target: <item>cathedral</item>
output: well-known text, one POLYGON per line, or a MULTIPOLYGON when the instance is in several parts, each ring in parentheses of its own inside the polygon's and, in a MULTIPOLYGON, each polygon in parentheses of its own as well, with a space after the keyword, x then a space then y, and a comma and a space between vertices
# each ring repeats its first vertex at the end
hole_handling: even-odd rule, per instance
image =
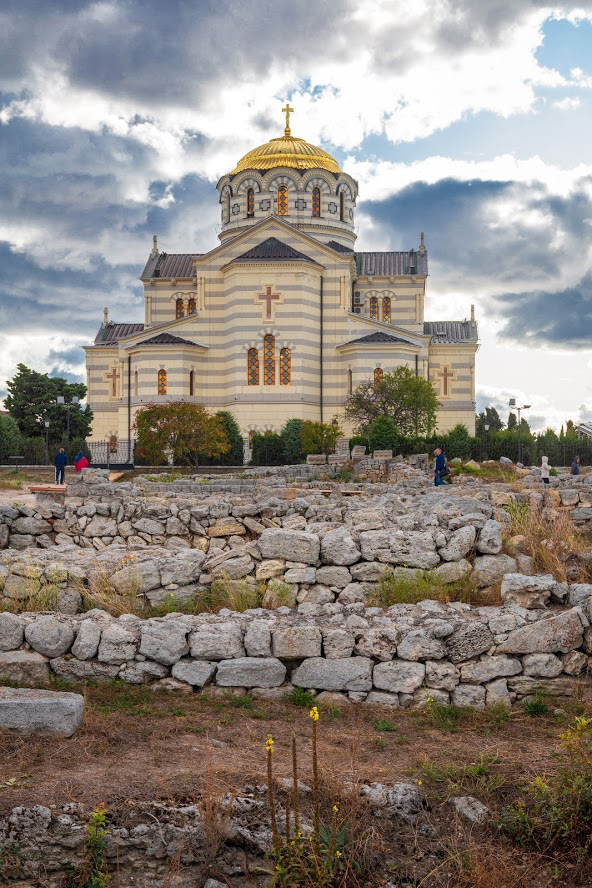
POLYGON ((405 365, 434 384, 440 403, 438 430, 445 432, 460 422, 475 434, 475 357, 478 346, 478 332, 472 306, 469 319, 424 321, 428 256, 422 233, 418 247, 405 251, 357 251, 355 219, 358 185, 327 152, 291 135, 289 105, 285 105, 285 134, 247 153, 217 184, 221 212, 220 243, 205 254, 160 252, 156 238, 141 277, 144 288, 144 323, 111 321, 107 311, 93 344, 86 348, 88 399, 95 416, 90 447, 108 446, 113 461, 124 461, 132 451, 134 414, 148 403, 184 400, 204 405, 209 411, 230 410, 241 428, 247 451, 250 436, 255 432, 278 431, 292 417, 330 422, 336 418, 347 432, 352 431, 343 416, 346 399, 357 385, 405 365))

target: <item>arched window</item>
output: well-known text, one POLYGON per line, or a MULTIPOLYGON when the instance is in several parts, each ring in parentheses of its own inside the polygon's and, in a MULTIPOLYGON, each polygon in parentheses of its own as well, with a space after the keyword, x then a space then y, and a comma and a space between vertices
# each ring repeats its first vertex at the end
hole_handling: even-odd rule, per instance
POLYGON ((378 298, 374 296, 370 298, 370 318, 373 319, 378 320, 378 298))
POLYGON ((348 369, 348 394, 352 395, 353 391, 353 374, 351 369, 352 368, 348 369))
POLYGON ((247 217, 254 217, 254 189, 250 187, 247 191, 247 217))
POLYGON ((320 188, 314 186, 312 193, 312 217, 321 217, 321 193, 320 188))
POLYGON ((134 373, 134 394, 137 398, 138 394, 138 390, 139 388, 138 381, 138 372, 137 369, 134 373))
POLYGON ((158 395, 167 395, 167 371, 161 368, 158 372, 158 395))
POLYGON ((264 385, 275 385, 275 337, 269 334, 264 337, 264 385))
POLYGON ((340 195, 340 219, 341 221, 345 221, 345 193, 342 191, 340 195))
POLYGON ((283 216, 288 215, 288 187, 285 185, 280 185, 277 192, 278 206, 278 215, 283 216))
POLYGON ((227 223, 230 222, 230 192, 227 192, 225 200, 225 217, 224 221, 227 223))
POLYGON ((177 319, 185 317, 184 316, 184 305, 183 300, 180 298, 176 300, 176 317, 177 319))
POLYGON ((382 318, 383 322, 387 323, 391 323, 391 301, 390 297, 384 297, 382 303, 382 318))
POLYGON ((258 350, 252 347, 248 352, 248 385, 259 385, 259 357, 258 350))
POLYGON ((187 311, 188 315, 191 315, 196 313, 196 301, 194 298, 190 298, 188 302, 188 307, 187 311))
POLYGON ((376 368, 374 371, 374 385, 376 385, 383 381, 383 372, 382 368, 376 368))
POLYGON ((291 382, 291 351, 287 348, 282 348, 280 352, 280 385, 289 385, 291 382))
POLYGON ((194 372, 195 371, 191 370, 189 376, 189 394, 190 396, 194 396, 194 372))

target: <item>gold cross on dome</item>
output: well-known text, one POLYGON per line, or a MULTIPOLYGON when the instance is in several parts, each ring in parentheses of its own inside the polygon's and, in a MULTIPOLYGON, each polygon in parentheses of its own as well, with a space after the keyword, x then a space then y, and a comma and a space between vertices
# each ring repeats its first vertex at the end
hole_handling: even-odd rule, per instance
POLYGON ((294 112, 294 109, 290 106, 288 102, 287 102, 285 107, 282 108, 282 112, 285 112, 286 116, 285 136, 291 136, 290 122, 289 118, 290 114, 294 112))

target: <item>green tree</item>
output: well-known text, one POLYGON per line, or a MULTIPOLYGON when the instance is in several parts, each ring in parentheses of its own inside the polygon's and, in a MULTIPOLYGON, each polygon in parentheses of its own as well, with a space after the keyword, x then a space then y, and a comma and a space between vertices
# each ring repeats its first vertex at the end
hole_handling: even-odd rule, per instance
POLYGON ((377 450, 392 450, 395 455, 400 448, 401 440, 401 435, 393 419, 387 416, 378 416, 368 427, 368 444, 371 453, 377 450))
POLYGON ((495 407, 486 407, 485 410, 480 413, 476 416, 476 435, 481 436, 485 434, 484 424, 488 424, 491 432, 502 431, 504 424, 500 417, 498 412, 495 407))
POLYGON ((282 465, 285 463, 284 454, 284 444, 281 436, 275 433, 269 431, 262 434, 254 434, 251 446, 252 452, 251 464, 256 466, 275 465, 282 465))
POLYGON ((304 456, 311 454, 330 454, 335 452, 336 440, 342 436, 342 432, 339 426, 310 420, 303 420, 301 428, 301 448, 304 456))
POLYGON ((470 456, 472 439, 469 434, 468 430, 464 424, 457 424, 448 432, 446 443, 446 454, 448 458, 460 457, 462 459, 466 459, 470 456))
MULTIPOLYGON (((58 396, 63 396, 66 403, 70 403, 74 395, 80 399, 86 397, 86 386, 81 383, 71 383, 60 377, 53 377, 30 369, 23 364, 17 364, 17 374, 7 384, 8 393, 5 399, 5 407, 16 422, 22 435, 26 437, 45 437, 46 431, 44 423, 45 418, 49 419, 49 441, 54 444, 65 439, 67 426, 67 412, 65 407, 56 403, 58 396)), ((69 411, 70 439, 86 439, 90 434, 93 415, 90 409, 83 410, 73 406, 69 411)))
POLYGON ((232 413, 228 411, 217 411, 215 415, 220 418, 225 432, 229 447, 228 451, 216 458, 210 458, 200 453, 200 460, 202 465, 243 466, 244 450, 243 438, 241 434, 240 429, 232 413))
POLYGON ((12 417, 4 414, 0 414, 0 464, 7 464, 9 456, 20 454, 21 436, 17 423, 12 417))
POLYGON ((510 412, 508 418, 507 427, 508 431, 512 430, 517 428, 517 419, 516 414, 510 412))
POLYGON ((136 452, 140 460, 152 465, 164 465, 172 460, 174 464, 197 466, 200 457, 216 458, 228 452, 230 447, 221 417, 209 415, 203 406, 184 402, 174 402, 165 404, 150 404, 137 412, 134 424, 136 435, 136 452))
POLYGON ((358 431, 365 432, 372 421, 381 415, 390 417, 403 435, 413 435, 428 434, 434 430, 439 402, 433 387, 429 381, 412 373, 409 368, 402 366, 390 373, 385 373, 381 381, 368 380, 361 385, 350 395, 346 407, 346 416, 353 421, 358 431))
POLYGON ((301 436, 303 421, 299 418, 292 418, 287 421, 281 432, 281 436, 284 447, 284 454, 285 464, 290 465, 294 465, 304 461, 304 457, 302 451, 301 436))

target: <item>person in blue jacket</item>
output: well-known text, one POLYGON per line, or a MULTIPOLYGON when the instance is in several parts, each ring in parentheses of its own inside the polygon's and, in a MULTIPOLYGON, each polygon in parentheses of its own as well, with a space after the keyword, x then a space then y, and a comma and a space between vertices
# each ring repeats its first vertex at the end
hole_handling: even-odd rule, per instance
POLYGON ((65 452, 64 448, 61 448, 59 452, 55 456, 54 462, 55 470, 55 480, 56 484, 63 484, 65 477, 65 470, 68 460, 67 454, 65 452))
POLYGON ((440 486, 446 483, 441 476, 441 472, 446 466, 446 460, 441 448, 437 447, 434 452, 435 459, 434 470, 434 482, 435 486, 440 486))

